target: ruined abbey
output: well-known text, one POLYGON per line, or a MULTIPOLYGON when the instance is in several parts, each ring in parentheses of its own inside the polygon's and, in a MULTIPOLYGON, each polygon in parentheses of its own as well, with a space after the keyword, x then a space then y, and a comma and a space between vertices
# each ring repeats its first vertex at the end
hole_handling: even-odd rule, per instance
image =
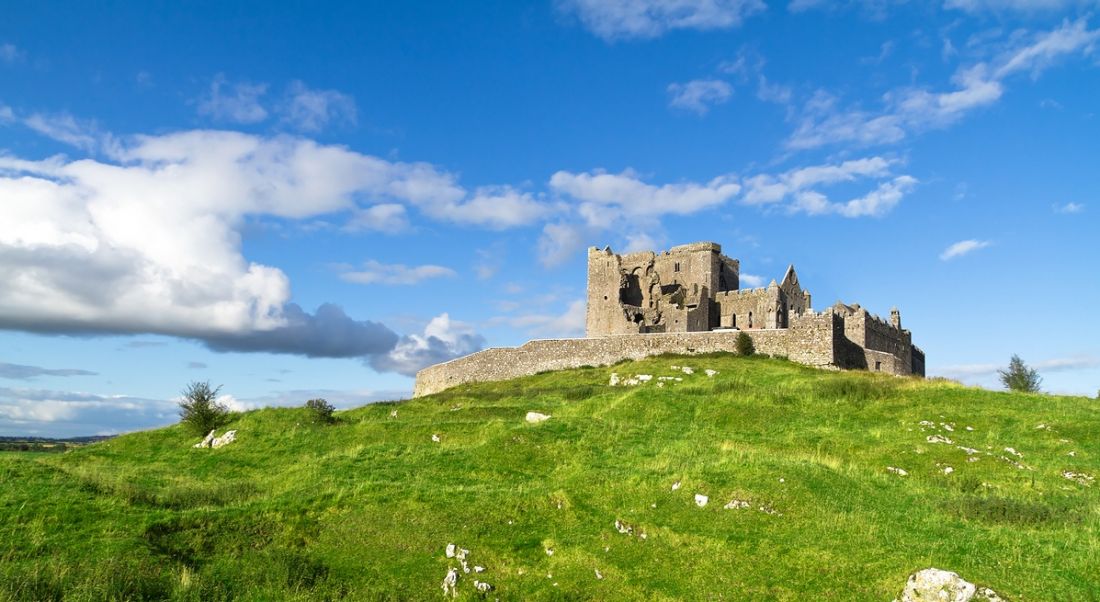
POLYGON ((742 331, 750 335, 758 352, 783 356, 804 364, 833 369, 862 369, 900 375, 924 375, 924 355, 901 324, 900 312, 893 308, 888 322, 853 304, 838 303, 818 313, 812 309, 810 293, 803 289, 793 266, 788 267, 780 283, 773 280, 767 287, 741 289, 739 261, 723 255, 719 244, 704 242, 678 246, 662 253, 642 252, 620 255, 608 249, 589 248, 586 325, 586 338, 531 341, 520 347, 488 349, 419 371, 413 395, 425 395, 467 382, 502 380, 544 371, 591 365, 608 365, 624 359, 636 359, 664 353, 734 352, 736 336, 742 331))

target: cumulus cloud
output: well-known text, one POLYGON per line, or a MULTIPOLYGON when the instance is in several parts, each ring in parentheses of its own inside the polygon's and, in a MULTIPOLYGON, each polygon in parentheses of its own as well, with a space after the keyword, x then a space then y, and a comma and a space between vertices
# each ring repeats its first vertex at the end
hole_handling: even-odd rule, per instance
POLYGON ((742 188, 733 175, 720 176, 704 183, 686 182, 658 185, 646 183, 635 171, 629 169, 617 174, 601 170, 579 173, 561 171, 554 173, 549 182, 551 190, 562 198, 571 201, 570 208, 577 221, 563 221, 545 225, 539 243, 539 258, 545 266, 559 265, 584 247, 587 241, 598 241, 606 231, 620 232, 627 230, 631 239, 649 235, 646 230, 659 227, 660 218, 667 215, 688 215, 719 206, 738 194, 742 188))
POLYGON ((335 90, 310 89, 302 81, 293 81, 288 87, 285 98, 278 108, 279 116, 281 122, 303 132, 318 132, 333 124, 355 125, 357 121, 357 109, 353 98, 335 90))
POLYGON ((953 88, 943 91, 933 91, 925 88, 909 87, 892 90, 884 95, 884 108, 880 110, 867 110, 860 108, 839 109, 835 98, 820 91, 805 104, 796 129, 786 143, 789 148, 799 150, 846 142, 867 145, 896 143, 912 133, 953 124, 972 111, 996 103, 1005 93, 1005 80, 1016 74, 1028 72, 1033 78, 1066 56, 1091 54, 1100 35, 1100 29, 1089 29, 1085 17, 1074 21, 1066 20, 1056 29, 1027 36, 991 61, 981 62, 959 68, 952 77, 953 88))
POLYGON ((560 0, 559 8, 577 16, 584 27, 596 35, 608 41, 630 38, 655 38, 671 30, 686 29, 705 30, 726 29, 739 26, 745 18, 766 9, 763 0, 560 0))
POLYGON ((415 376, 416 372, 425 367, 478 351, 484 346, 486 340, 469 325, 452 319, 445 313, 432 319, 425 328, 422 334, 414 334, 403 337, 389 353, 369 356, 369 365, 379 371, 390 371, 409 376, 415 376))
POLYGON ((785 203, 784 207, 789 212, 813 215, 836 214, 851 218, 883 215, 892 209, 917 185, 917 179, 907 175, 892 175, 891 167, 898 161, 876 156, 846 161, 838 164, 812 166, 793 169, 778 175, 763 174, 750 177, 745 180, 745 193, 741 202, 750 205, 766 206, 785 203), (863 195, 841 202, 833 202, 818 188, 842 183, 853 182, 865 179, 879 180, 877 186, 863 195))
POLYGON ((408 266, 403 264, 384 264, 374 260, 369 260, 363 263, 363 268, 359 270, 346 270, 341 272, 340 278, 348 282, 360 284, 411 285, 417 284, 426 279, 458 276, 454 270, 446 267, 435 265, 408 266))
POLYGON ((261 137, 232 132, 190 131, 158 136, 135 136, 110 147, 108 160, 56 158, 34 161, 0 155, 0 197, 6 201, 0 228, 0 328, 47 333, 150 333, 198 339, 214 350, 292 353, 315 357, 352 357, 389 353, 399 341, 398 335, 380 323, 352 319, 335 305, 323 305, 312 315, 290 301, 290 282, 282 270, 246 260, 241 254, 239 227, 247 216, 297 219, 357 209, 359 202, 393 201, 421 207, 460 202, 467 194, 450 174, 423 163, 397 163, 291 136, 261 137))
POLYGON ((634 170, 626 170, 618 174, 597 170, 580 174, 560 170, 551 177, 550 186, 555 191, 579 201, 579 212, 590 225, 607 227, 621 216, 637 218, 650 218, 665 215, 687 215, 718 206, 737 195, 741 188, 734 176, 719 176, 705 183, 685 182, 660 185, 647 184, 634 170))
POLYGON ((669 106, 675 108, 693 112, 700 115, 706 114, 712 106, 722 104, 728 101, 734 92, 731 85, 725 81, 714 79, 696 80, 685 83, 673 83, 668 86, 668 92, 670 96, 669 106))
POLYGON ((208 91, 199 101, 197 107, 199 114, 209 117, 217 121, 244 124, 251 124, 263 121, 270 115, 260 100, 268 91, 268 84, 244 82, 230 83, 223 74, 218 74, 211 83, 208 91))
POLYGON ((86 370, 66 368, 62 369, 53 369, 36 366, 6 363, 0 362, 0 378, 20 380, 30 380, 40 376, 58 376, 62 377, 79 376, 96 376, 98 373, 86 370))
POLYGON ((990 241, 985 241, 970 239, 954 243, 946 248, 940 255, 941 260, 946 261, 963 256, 977 250, 988 247, 992 244, 990 241))

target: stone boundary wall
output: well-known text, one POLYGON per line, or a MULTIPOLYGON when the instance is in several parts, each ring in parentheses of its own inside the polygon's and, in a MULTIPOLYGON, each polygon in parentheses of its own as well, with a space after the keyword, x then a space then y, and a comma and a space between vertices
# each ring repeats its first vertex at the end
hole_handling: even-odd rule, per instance
MULTIPOLYGON (((498 381, 536 374, 543 371, 569 369, 584 366, 605 366, 627 359, 638 359, 668 353, 691 353, 734 352, 738 331, 692 332, 617 335, 589 338, 534 340, 516 348, 492 348, 426 368, 417 373, 413 397, 436 393, 457 385, 473 382, 498 381)), ((786 355, 793 361, 816 366, 835 366, 833 315, 824 314, 802 323, 802 328, 743 331, 752 337, 756 352, 775 355, 786 355)))

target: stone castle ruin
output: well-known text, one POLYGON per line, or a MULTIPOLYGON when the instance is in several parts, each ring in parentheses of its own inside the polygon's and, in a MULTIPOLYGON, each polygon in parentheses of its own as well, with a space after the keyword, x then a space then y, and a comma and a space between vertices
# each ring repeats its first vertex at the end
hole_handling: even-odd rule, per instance
POLYGON ((586 338, 535 340, 516 348, 493 348, 423 369, 417 374, 414 397, 434 393, 462 383, 503 380, 550 370, 613 364, 624 359, 638 359, 664 353, 734 352, 738 333, 749 333, 757 352, 784 356, 802 364, 835 369, 862 369, 900 375, 925 375, 925 354, 912 343, 911 332, 902 328, 899 310, 893 309, 888 322, 855 305, 837 303, 821 312, 813 311, 810 293, 802 288, 793 265, 788 267, 780 284, 773 280, 767 287, 740 289, 740 261, 725 256, 717 243, 703 242, 674 247, 662 253, 642 252, 620 255, 608 249, 589 248, 586 326, 586 338))

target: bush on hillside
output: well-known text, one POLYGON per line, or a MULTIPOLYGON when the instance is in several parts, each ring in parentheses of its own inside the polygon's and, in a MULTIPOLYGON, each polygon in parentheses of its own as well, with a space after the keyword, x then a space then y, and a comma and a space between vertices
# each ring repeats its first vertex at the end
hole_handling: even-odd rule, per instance
POLYGON ((737 337, 735 343, 736 350, 739 355, 746 356, 751 356, 755 354, 755 348, 751 336, 744 332, 740 332, 737 337))
POLYGON ((1027 366, 1019 356, 1014 354, 1011 359, 1009 365, 1006 369, 998 371, 1002 383, 1009 391, 1026 392, 1039 392, 1039 386, 1042 380, 1037 371, 1027 366))
POLYGON ((314 423, 321 424, 331 424, 335 422, 335 418, 333 415, 335 408, 326 400, 322 398, 308 400, 305 405, 314 423))
POLYGON ((209 382, 194 381, 182 391, 183 398, 179 403, 180 409, 181 423, 195 434, 203 436, 225 423, 228 417, 229 411, 227 407, 216 400, 221 387, 212 388, 209 382))

